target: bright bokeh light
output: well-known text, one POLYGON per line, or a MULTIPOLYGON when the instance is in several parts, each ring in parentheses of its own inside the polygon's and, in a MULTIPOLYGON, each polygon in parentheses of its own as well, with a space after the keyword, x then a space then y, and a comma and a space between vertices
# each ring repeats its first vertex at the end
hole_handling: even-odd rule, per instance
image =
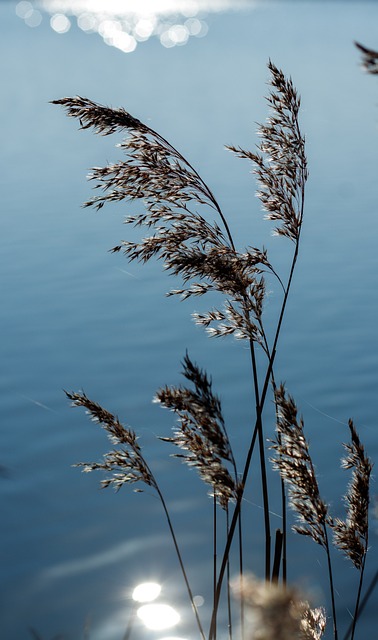
POLYGON ((142 583, 136 586, 132 593, 132 597, 134 601, 142 603, 151 602, 159 596, 161 592, 161 587, 158 583, 150 582, 145 582, 147 583, 142 583))
POLYGON ((33 11, 33 7, 31 3, 27 1, 22 1, 17 4, 15 9, 16 13, 17 16, 23 19, 24 19, 31 15, 33 11))
POLYGON ((16 15, 23 19, 28 26, 35 27, 41 23, 43 10, 50 15, 50 25, 59 34, 68 33, 72 19, 76 19, 78 27, 86 33, 99 33, 106 44, 117 48, 126 53, 134 51, 138 43, 145 41, 154 36, 158 38, 163 46, 169 48, 186 44, 193 37, 204 37, 208 31, 208 26, 203 18, 208 13, 254 6, 258 0, 37 0, 33 2, 22 0, 16 4, 16 15))
POLYGON ((156 20, 151 17, 149 18, 141 18, 136 24, 134 30, 134 34, 137 38, 142 40, 146 40, 153 34, 156 24, 156 20))
POLYGON ((180 616, 176 610, 169 605, 163 604, 147 604, 140 607, 137 611, 137 616, 149 630, 161 630, 170 628, 178 624, 180 620, 180 616))
POLYGON ((71 24, 70 20, 63 14, 61 14, 57 13, 52 16, 50 20, 50 24, 52 28, 52 29, 58 33, 63 34, 69 31, 71 24))
POLYGON ((97 31, 96 30, 96 21, 93 15, 92 15, 88 13, 82 13, 78 16, 77 21, 78 27, 82 30, 88 33, 97 31))
POLYGON ((108 43, 117 48, 125 53, 130 53, 136 49, 137 42, 134 37, 124 32, 119 32, 112 37, 112 41, 108 43))
POLYGON ((24 20, 26 25, 30 27, 36 27, 40 25, 42 21, 42 16, 41 11, 35 10, 31 2, 25 1, 23 0, 17 4, 15 9, 16 15, 24 20))
POLYGON ((159 638, 159 640, 187 640, 187 639, 176 636, 166 636, 163 638, 159 638))
POLYGON ((33 10, 31 13, 24 18, 25 22, 26 25, 30 27, 37 27, 41 24, 42 20, 42 14, 39 12, 41 11, 33 10))

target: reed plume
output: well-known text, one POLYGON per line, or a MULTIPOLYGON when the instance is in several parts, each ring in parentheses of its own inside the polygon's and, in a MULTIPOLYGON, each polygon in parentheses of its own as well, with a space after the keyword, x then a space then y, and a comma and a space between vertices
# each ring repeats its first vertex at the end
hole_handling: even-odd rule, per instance
POLYGON ((334 632, 337 639, 336 612, 334 598, 333 576, 327 527, 332 529, 334 546, 343 552, 360 572, 360 577, 351 632, 351 636, 353 640, 358 616, 368 544, 369 524, 369 495, 372 464, 366 454, 352 420, 348 423, 351 439, 350 443, 345 443, 346 456, 342 459, 342 467, 347 470, 352 470, 352 478, 344 498, 346 509, 346 519, 332 518, 325 503, 321 497, 308 445, 303 432, 303 419, 298 419, 296 406, 292 397, 287 395, 282 384, 275 392, 275 398, 277 410, 277 436, 271 447, 277 452, 272 465, 278 470, 288 487, 290 503, 300 521, 300 525, 294 525, 293 529, 300 534, 309 536, 325 549, 327 556, 334 622, 334 632))
MULTIPOLYGON (((143 211, 126 217, 125 222, 142 231, 139 241, 122 240, 111 252, 123 252, 129 260, 144 263, 153 258, 161 259, 168 274, 181 278, 181 285, 166 294, 187 298, 204 295, 211 291, 221 294, 221 304, 204 312, 193 314, 195 320, 211 337, 231 336, 248 341, 251 360, 256 418, 242 472, 239 476, 224 421, 220 399, 213 392, 211 379, 186 355, 183 361, 183 373, 188 385, 161 387, 154 400, 175 414, 177 422, 170 437, 160 438, 180 449, 174 455, 196 470, 210 489, 214 507, 214 597, 209 640, 217 640, 217 615, 224 578, 229 576, 230 551, 237 525, 239 529, 239 546, 242 550, 241 509, 255 444, 259 443, 265 534, 265 578, 272 586, 241 578, 240 597, 257 621, 251 635, 255 640, 320 639, 324 635, 325 617, 323 609, 313 609, 290 588, 284 589, 278 583, 284 533, 278 532, 273 572, 270 566, 271 544, 269 504, 262 415, 269 387, 272 382, 277 412, 277 435, 271 446, 276 453, 273 462, 288 490, 289 501, 299 520, 293 527, 297 533, 307 536, 326 550, 327 555, 335 640, 338 636, 328 528, 332 527, 335 545, 344 552, 360 572, 360 584, 356 604, 352 637, 357 619, 368 543, 368 513, 371 466, 353 424, 350 420, 351 444, 345 445, 347 453, 343 466, 352 470, 352 481, 345 498, 347 513, 346 520, 332 519, 321 496, 304 429, 294 401, 282 385, 276 388, 274 377, 274 365, 277 347, 298 255, 304 212, 305 187, 308 176, 304 137, 299 126, 300 97, 290 79, 269 60, 270 92, 267 99, 271 115, 258 129, 260 140, 255 153, 233 145, 226 147, 229 151, 252 162, 258 185, 258 195, 267 219, 274 222, 276 235, 288 238, 293 244, 293 253, 286 280, 275 269, 266 250, 249 245, 238 251, 226 218, 212 191, 188 160, 165 138, 123 109, 113 109, 79 96, 53 101, 65 108, 69 116, 78 119, 82 129, 92 128, 100 136, 126 131, 127 136, 118 145, 125 157, 120 162, 93 168, 90 177, 98 193, 84 204, 100 210, 106 203, 125 201, 142 203, 143 211), (282 289, 282 299, 272 338, 266 332, 265 311, 266 281, 276 278, 282 289), (216 556, 216 502, 226 511, 227 537, 220 564, 216 556), (266 355, 263 365, 255 356, 260 347, 266 355)), ((105 454, 101 462, 77 463, 85 471, 102 470, 109 474, 101 483, 119 489, 125 484, 146 485, 154 489, 162 503, 202 640, 205 636, 194 601, 166 503, 155 478, 142 453, 136 434, 113 415, 82 393, 67 394, 75 406, 83 406, 91 418, 105 429, 115 449, 105 454)), ((369 61, 368 71, 374 73, 378 54, 357 45, 369 61)), ((230 604, 228 600, 230 630, 231 626, 230 604)), ((242 551, 239 568, 242 575, 242 551)), ((286 507, 284 496, 283 519, 286 507)))
POLYGON ((364 46, 357 42, 355 42, 355 46, 358 48, 362 55, 362 65, 365 70, 370 74, 374 75, 378 74, 378 53, 376 50, 370 49, 364 46))
POLYGON ((370 479, 373 466, 364 449, 352 420, 350 419, 348 423, 351 439, 351 443, 343 443, 347 454, 342 460, 342 468, 352 471, 352 478, 344 498, 346 509, 346 519, 335 518, 331 523, 334 535, 334 543, 351 561, 355 567, 360 573, 360 577, 351 631, 351 639, 353 640, 357 621, 359 614, 360 602, 365 569, 366 557, 368 550, 369 528, 370 479))
MULTIPOLYGON (((76 407, 84 407, 91 420, 104 428, 110 440, 117 448, 105 454, 103 462, 80 462, 73 466, 80 467, 87 473, 98 470, 109 472, 111 474, 101 482, 103 488, 111 486, 118 490, 125 484, 142 483, 154 489, 162 505, 186 587, 201 638, 205 640, 205 636, 194 599, 168 508, 165 499, 153 474, 143 455, 135 432, 121 424, 118 418, 109 412, 97 403, 89 399, 85 393, 66 392, 67 397, 72 401, 72 405, 76 407)), ((142 491, 139 487, 135 491, 142 491)))
POLYGON ((183 363, 183 374, 187 380, 193 383, 194 390, 183 387, 171 387, 165 386, 156 393, 155 401, 174 412, 178 419, 178 425, 174 428, 172 437, 163 437, 159 439, 173 444, 185 452, 173 455, 182 459, 188 466, 196 469, 204 482, 210 485, 212 493, 222 508, 226 509, 230 500, 235 499, 238 490, 237 477, 233 479, 225 463, 231 463, 236 473, 236 466, 226 430, 219 398, 212 392, 212 383, 205 372, 200 369, 186 354, 183 363))
POLYGON ((302 419, 297 417, 298 412, 294 399, 286 394, 285 386, 281 384, 275 391, 275 400, 277 416, 277 437, 272 443, 272 449, 276 452, 276 456, 272 459, 273 467, 279 470, 281 477, 288 487, 289 503, 299 520, 299 524, 293 526, 294 531, 302 535, 308 536, 325 550, 327 556, 328 572, 332 607, 334 638, 337 640, 338 634, 334 583, 330 549, 327 528, 331 520, 328 514, 328 508, 321 496, 307 441, 304 435, 304 424, 302 419))
POLYGON ((272 115, 267 120, 265 124, 259 126, 258 131, 261 141, 258 147, 259 153, 254 153, 235 146, 226 147, 240 157, 251 160, 254 166, 253 172, 256 176, 260 187, 257 194, 266 213, 266 219, 275 221, 279 223, 275 229, 275 234, 289 237, 294 243, 298 243, 303 216, 303 196, 305 184, 308 178, 307 163, 305 152, 305 140, 299 128, 298 117, 301 101, 291 79, 285 78, 284 74, 269 60, 268 67, 271 73, 271 78, 270 82, 272 89, 266 99, 272 111, 272 115))
POLYGON ((324 635, 326 624, 325 612, 323 608, 311 608, 309 604, 294 587, 286 588, 281 585, 268 583, 257 579, 252 576, 244 576, 242 580, 237 579, 234 583, 234 592, 236 596, 244 601, 246 611, 248 636, 249 640, 320 640, 324 635))
POLYGON ((369 517, 369 490, 372 465, 370 459, 366 456, 364 447, 361 442, 352 420, 348 424, 352 441, 343 445, 347 453, 342 462, 342 468, 352 471, 352 478, 345 496, 346 513, 346 519, 335 518, 332 524, 335 545, 344 552, 358 570, 362 568, 368 547, 369 517))
POLYGON ((123 251, 129 260, 147 261, 154 257, 163 260, 165 271, 181 277, 184 287, 170 290, 169 295, 179 295, 184 299, 192 295, 201 296, 212 289, 226 295, 224 310, 218 309, 210 311, 206 316, 195 316, 199 325, 218 324, 210 333, 218 336, 231 334, 254 340, 260 340, 260 331, 250 316, 260 309, 263 287, 261 273, 264 269, 272 270, 265 251, 248 246, 244 252, 237 252, 225 216, 210 189, 191 165, 165 138, 122 109, 111 109, 79 96, 53 101, 65 108, 69 116, 78 118, 82 129, 93 127, 96 133, 108 135, 120 130, 127 130, 129 136, 118 145, 126 155, 126 160, 100 168, 94 168, 89 177, 96 182, 95 188, 102 190, 102 194, 87 201, 84 206, 94 206, 99 210, 107 202, 126 200, 143 200, 145 212, 125 218, 125 223, 153 231, 139 242, 123 241, 112 249, 113 252, 123 251), (204 209, 216 214, 220 222, 206 219, 204 209))
POLYGON ((315 472, 309 451, 309 447, 303 432, 304 423, 302 419, 298 417, 298 412, 294 399, 286 394, 285 386, 281 385, 275 391, 275 399, 277 410, 277 437, 272 444, 272 449, 276 452, 276 456, 272 459, 273 467, 279 470, 281 476, 287 484, 290 503, 299 520, 300 524, 292 526, 297 533, 311 537, 315 542, 323 547, 327 546, 325 528, 328 518, 328 510, 327 506, 321 497, 315 472))
POLYGON ((125 484, 143 483, 157 490, 157 483, 142 454, 135 432, 121 424, 118 418, 90 399, 83 393, 72 393, 66 392, 67 397, 72 401, 73 406, 85 408, 92 421, 104 428, 110 440, 117 448, 105 454, 103 462, 81 462, 76 464, 77 467, 82 467, 84 472, 99 470, 110 472, 110 476, 100 482, 104 488, 111 485, 118 490, 125 484))

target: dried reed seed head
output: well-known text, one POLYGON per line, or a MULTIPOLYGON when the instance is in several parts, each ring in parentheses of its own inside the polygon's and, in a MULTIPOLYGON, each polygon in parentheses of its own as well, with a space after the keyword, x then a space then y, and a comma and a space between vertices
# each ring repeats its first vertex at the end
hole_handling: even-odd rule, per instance
POLYGON ((183 460, 188 466, 197 470, 202 480, 211 487, 210 495, 215 497, 222 508, 227 509, 229 501, 237 498, 237 492, 238 488, 221 458, 216 454, 208 439, 200 433, 195 425, 183 415, 179 417, 179 426, 173 430, 173 436, 161 438, 161 440, 172 443, 186 453, 174 454, 174 456, 183 460))
POLYGON ((355 46, 358 48, 362 55, 362 65, 365 70, 369 73, 374 75, 378 74, 378 53, 376 50, 370 49, 356 42, 355 41, 355 46))
POLYGON ((149 130, 143 123, 129 114, 122 108, 116 109, 107 107, 96 103, 86 98, 78 96, 51 101, 51 103, 63 106, 66 111, 68 116, 77 118, 80 122, 82 130, 93 127, 97 133, 104 135, 109 135, 115 132, 119 129, 137 129, 143 131, 149 130))
POLYGON ((299 524, 292 527, 297 533, 311 537, 314 541, 324 547, 327 546, 325 527, 328 517, 328 509, 320 494, 316 476, 309 450, 308 444, 303 433, 303 420, 297 420, 297 408, 293 398, 286 395, 285 387, 281 384, 276 390, 275 397, 277 416, 277 437, 272 442, 271 448, 277 453, 272 460, 274 468, 278 470, 281 476, 288 486, 289 503, 299 519, 299 524))
POLYGON ((324 633, 326 621, 325 614, 322 609, 311 609, 310 605, 296 589, 256 579, 252 576, 243 576, 234 580, 232 585, 234 593, 238 598, 243 600, 246 609, 246 631, 250 640, 320 640, 324 633))
POLYGON ((344 498, 346 509, 346 517, 345 521, 339 518, 334 519, 332 525, 334 536, 334 543, 352 562, 359 571, 363 566, 364 560, 368 547, 369 521, 370 483, 371 472, 373 466, 370 460, 366 455, 364 447, 361 442, 352 420, 348 424, 352 442, 343 444, 347 454, 342 460, 342 467, 347 470, 352 470, 352 478, 344 498))
POLYGON ((104 487, 112 485, 118 490, 123 484, 140 482, 156 488, 156 482, 150 470, 143 457, 134 431, 123 426, 116 417, 97 403, 92 401, 83 393, 65 393, 72 402, 73 406, 84 407, 87 413, 93 421, 103 427, 107 433, 112 443, 120 447, 103 455, 104 461, 100 463, 96 462, 80 462, 73 466, 82 467, 84 472, 99 470, 109 472, 113 475, 100 483, 104 487))
POLYGON ((224 433, 224 424, 215 417, 210 408, 208 413, 206 407, 197 396, 190 391, 184 388, 167 388, 159 390, 156 396, 161 405, 172 410, 179 417, 180 421, 190 424, 192 429, 200 432, 216 454, 229 461, 231 457, 230 445, 224 433))
POLYGON ((171 443, 186 453, 174 455, 183 460, 188 466, 196 468, 201 478, 212 487, 212 492, 222 507, 226 508, 230 499, 236 498, 237 488, 224 462, 230 462, 234 466, 234 461, 223 418, 220 400, 212 391, 212 380, 186 354, 183 361, 183 376, 194 385, 194 390, 183 387, 166 386, 157 392, 155 400, 175 413, 177 417, 177 425, 173 430, 173 436, 160 439, 171 443))
POLYGON ((240 157, 250 159, 255 167, 253 171, 257 178, 259 185, 258 196, 266 213, 266 219, 281 222, 275 229, 275 234, 285 236, 297 243, 299 238, 303 215, 304 191, 305 184, 308 176, 305 152, 305 141, 300 131, 298 120, 298 116, 300 105, 300 99, 290 79, 286 79, 284 75, 270 60, 268 66, 271 74, 270 83, 272 88, 267 100, 272 110, 272 114, 267 120, 265 125, 260 125, 258 131, 261 141, 258 147, 259 153, 252 153, 239 147, 230 146, 226 147, 240 157))
MULTIPOLYGON (((122 109, 112 109, 78 96, 55 101, 65 108, 69 116, 78 118, 83 128, 93 127, 97 133, 107 135, 119 129, 127 129, 130 135, 119 145, 126 155, 125 161, 93 169, 91 176, 102 193, 84 204, 102 208, 106 202, 143 199, 147 212, 127 218, 126 222, 135 226, 146 226, 154 231, 152 235, 143 238, 141 242, 124 241, 113 248, 113 253, 122 250, 129 259, 145 262, 154 257, 162 259, 167 270, 174 275, 179 275, 188 286, 172 290, 171 294, 179 294, 184 298, 194 295, 202 295, 210 290, 218 291, 227 296, 224 318, 217 326, 210 326, 214 318, 208 314, 206 321, 210 335, 222 336, 231 334, 238 338, 261 342, 260 322, 265 291, 259 276, 264 269, 276 275, 267 259, 266 250, 249 249, 244 253, 236 252, 227 223, 211 191, 190 164, 167 140, 122 109), (200 212, 204 204, 221 218, 223 229, 214 221, 208 221, 200 212), (255 316, 257 324, 250 319, 255 316)), ((274 173, 277 182, 282 162, 286 165, 281 191, 297 195, 296 186, 291 185, 297 179, 296 160, 291 160, 290 149, 295 147, 296 138, 285 133, 284 126, 290 128, 290 120, 283 118, 286 111, 281 111, 269 149, 274 160, 274 173), (277 151, 284 143, 286 148, 277 151)), ((281 230, 284 235, 297 236, 299 232, 298 221, 284 197, 278 198, 278 186, 268 199, 264 195, 270 215, 274 217, 276 205, 280 207, 280 219, 285 220, 281 230)), ((286 85, 282 74, 270 63, 273 82, 286 97, 295 103, 295 91, 289 81, 286 85)), ((265 164, 261 161, 262 181, 265 173, 267 186, 269 182, 269 171, 265 172, 265 164)), ((268 150, 268 141, 262 143, 268 150)), ((256 156, 248 154, 251 159, 256 156)))
POLYGON ((332 521, 333 537, 333 541, 335 546, 344 553, 346 557, 350 559, 354 566, 359 570, 363 567, 363 561, 367 551, 366 546, 362 543, 361 539, 353 525, 338 518, 334 518, 332 521))

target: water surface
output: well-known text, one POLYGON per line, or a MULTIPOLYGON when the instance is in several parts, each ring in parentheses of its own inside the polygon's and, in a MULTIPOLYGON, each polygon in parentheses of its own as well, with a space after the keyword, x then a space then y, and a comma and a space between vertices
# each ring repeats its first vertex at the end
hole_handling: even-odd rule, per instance
MULTIPOLYGON (((180 362, 187 348, 193 359, 212 373, 238 457, 242 461, 253 414, 248 349, 233 341, 210 341, 192 322, 189 314, 201 304, 164 298, 171 283, 158 264, 141 267, 107 251, 127 235, 123 206, 108 207, 98 214, 80 207, 91 191, 84 178, 89 168, 118 158, 114 140, 82 132, 50 100, 75 93, 112 106, 122 106, 170 139, 198 169, 221 202, 239 247, 266 244, 275 263, 284 271, 289 252, 284 240, 271 237, 269 225, 263 222, 249 166, 223 150, 224 143, 254 148, 256 124, 266 117, 267 63, 269 58, 291 75, 302 96, 301 124, 306 135, 310 174, 300 257, 277 357, 276 378, 285 380, 304 415, 322 490, 337 514, 343 514, 340 499, 348 478, 338 469, 348 418, 353 417, 373 460, 377 458, 376 392, 378 379, 378 262, 377 245, 378 87, 376 78, 362 74, 354 39, 377 49, 376 29, 378 10, 376 3, 255 3, 238 11, 200 13, 208 29, 206 37, 190 37, 184 46, 163 46, 157 36, 140 42, 130 54, 106 44, 97 33, 85 34, 70 15, 71 28, 64 34, 52 29, 45 9, 38 7, 43 21, 33 29, 15 13, 15 3, 1 3, 2 146, 1 281, 1 461, 6 473, 0 484, 2 516, 2 555, 0 635, 8 640, 27 638, 30 626, 47 639, 60 632, 70 639, 79 638, 88 619, 92 639, 120 639, 129 617, 131 589, 140 582, 153 579, 163 585, 162 600, 178 608, 183 619, 171 635, 194 637, 191 615, 161 509, 154 496, 98 490, 98 479, 71 467, 76 461, 100 459, 109 446, 105 436, 80 413, 69 408, 62 389, 83 390, 139 432, 146 453, 167 496, 195 593, 205 598, 204 616, 211 599, 211 508, 205 490, 193 474, 169 457, 170 450, 154 436, 170 434, 171 416, 150 402, 158 387, 179 382, 180 362)), ((292 540, 290 577, 311 588, 317 600, 328 603, 324 556, 307 539, 292 540)), ((247 495, 253 550, 246 564, 262 575, 261 503, 258 487, 247 495)), ((344 560, 336 561, 341 623, 346 624, 356 577, 344 560)), ((373 597, 360 628, 360 637, 371 637, 376 624, 373 597)), ((267 310, 273 327, 280 288, 272 285, 267 310)), ((377 565, 376 534, 372 533, 368 579, 377 565)), ((267 436, 272 434, 272 411, 267 403, 267 436)), ((173 24, 183 24, 189 17, 180 15, 173 24)), ((149 632, 157 640, 168 633, 149 632)))

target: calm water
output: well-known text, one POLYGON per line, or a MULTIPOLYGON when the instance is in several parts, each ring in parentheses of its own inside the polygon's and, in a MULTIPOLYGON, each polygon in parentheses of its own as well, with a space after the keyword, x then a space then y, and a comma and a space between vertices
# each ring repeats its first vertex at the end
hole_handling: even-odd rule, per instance
MULTIPOLYGON (((150 402, 158 386, 179 382, 180 361, 187 347, 192 357, 213 374, 214 386, 221 397, 237 454, 241 461, 252 415, 248 353, 245 347, 232 341, 209 341, 189 318, 194 306, 163 297, 171 283, 156 264, 141 268, 107 252, 128 233, 122 222, 124 207, 109 207, 99 214, 79 207, 91 191, 85 180, 87 169, 118 157, 113 145, 118 141, 83 132, 48 100, 76 93, 113 106, 123 106, 171 140, 201 172, 225 209, 238 244, 269 245, 272 260, 283 269, 288 256, 285 241, 271 238, 267 223, 263 224, 248 165, 222 150, 226 142, 252 148, 256 140, 254 123, 265 119, 266 63, 269 57, 291 75, 302 96, 302 126, 306 134, 310 173, 301 253, 277 359, 277 379, 284 379, 304 415, 322 490, 337 515, 343 513, 340 500, 347 478, 338 468, 348 417, 353 417, 373 460, 377 460, 378 310, 378 239, 377 196, 378 140, 378 79, 362 74, 353 39, 377 48, 378 5, 374 2, 257 4, 247 10, 203 15, 210 30, 204 38, 190 38, 186 46, 165 47, 152 37, 128 54, 73 26, 65 35, 52 31, 45 13, 39 28, 29 28, 15 13, 15 3, 0 3, 2 96, 1 103, 1 303, 0 326, 1 426, 0 462, 5 470, 1 482, 1 564, 0 637, 9 640, 28 639, 31 626, 46 640, 61 632, 71 640, 80 638, 87 620, 94 640, 121 639, 130 612, 130 590, 139 582, 152 579, 163 585, 162 601, 175 605, 183 619, 178 627, 168 632, 139 632, 139 637, 160 639, 164 636, 196 637, 160 505, 152 495, 98 490, 99 477, 81 474, 70 466, 80 460, 98 460, 109 445, 104 435, 79 412, 69 408, 62 389, 83 389, 139 432, 146 453, 167 496, 195 593, 204 597, 203 614, 210 603, 211 569, 210 502, 197 478, 169 456, 169 449, 154 436, 170 434, 171 417, 150 402)), ((309 541, 296 538, 291 543, 291 577, 310 588, 318 602, 328 602, 324 556, 309 541)), ((253 551, 246 564, 262 573, 261 503, 258 488, 247 495, 253 551)), ((341 624, 346 625, 356 577, 345 560, 335 560, 341 624)), ((374 638, 377 591, 365 613, 359 638, 374 638)), ((377 567, 377 530, 373 528, 367 580, 377 567)), ((266 312, 274 318, 279 290, 273 287, 266 312)), ((268 405, 266 422, 269 434, 272 408, 268 405)))

